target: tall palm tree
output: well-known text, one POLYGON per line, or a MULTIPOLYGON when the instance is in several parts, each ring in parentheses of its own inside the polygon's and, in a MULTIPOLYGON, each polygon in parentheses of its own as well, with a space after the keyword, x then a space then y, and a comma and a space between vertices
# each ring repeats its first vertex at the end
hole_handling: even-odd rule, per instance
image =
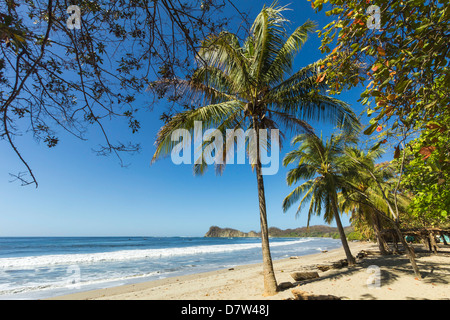
MULTIPOLYGON (((385 170, 381 170, 381 175, 379 170, 367 156, 361 156, 360 152, 350 148, 345 151, 345 156, 342 161, 348 169, 344 169, 349 176, 353 170, 353 175, 357 175, 361 179, 367 179, 372 186, 373 190, 376 190, 371 197, 366 197, 367 202, 378 216, 389 221, 393 227, 398 238, 402 244, 411 263, 415 276, 420 279, 422 278, 415 259, 415 255, 413 249, 407 244, 400 228, 399 214, 401 210, 404 212, 408 202, 409 201, 406 196, 400 194, 394 184, 399 184, 398 180, 394 183, 384 180, 389 179, 394 180, 393 175, 392 168, 385 168, 385 170), (380 199, 376 202, 381 203, 384 201, 384 209, 379 209, 380 205, 375 205, 371 199, 375 195, 380 199)), ((355 192, 362 195, 354 186, 348 188, 348 191, 355 192)))
POLYGON ((306 180, 285 197, 282 206, 285 213, 294 203, 300 200, 296 215, 299 215, 304 205, 309 201, 308 224, 313 214, 319 216, 324 212, 324 219, 328 224, 335 220, 346 256, 349 265, 355 264, 355 260, 351 253, 340 218, 338 202, 338 192, 347 185, 345 178, 340 171, 339 164, 339 160, 342 156, 346 145, 353 142, 352 138, 344 135, 332 136, 324 142, 323 139, 313 134, 300 134, 292 140, 293 145, 299 144, 298 148, 288 153, 283 160, 284 167, 295 162, 296 167, 288 171, 287 178, 288 185, 294 185, 301 180, 306 180))
POLYGON ((390 251, 388 246, 381 233, 382 225, 386 225, 387 219, 383 219, 377 212, 388 212, 388 208, 386 208, 385 202, 374 180, 360 166, 356 166, 349 158, 358 159, 366 164, 383 185, 383 187, 390 189, 391 187, 388 181, 393 175, 382 166, 375 163, 375 160, 379 158, 383 154, 383 150, 378 149, 371 149, 366 152, 355 147, 348 147, 345 151, 340 163, 341 173, 346 176, 347 185, 339 195, 340 201, 341 212, 352 212, 351 220, 361 228, 369 228, 369 233, 374 233, 380 250, 380 254, 388 254, 390 251))
MULTIPOLYGON (((177 142, 172 142, 171 135, 176 129, 184 129, 194 131, 194 121, 202 121, 203 128, 216 128, 222 132, 226 129, 254 129, 256 133, 261 129, 273 129, 288 128, 297 133, 313 131, 307 121, 314 120, 327 120, 329 123, 347 128, 353 128, 358 122, 355 115, 347 104, 324 94, 326 86, 323 76, 318 77, 320 70, 318 63, 314 63, 293 73, 293 59, 316 25, 308 20, 289 35, 285 28, 286 20, 281 13, 287 8, 272 6, 263 8, 254 21, 248 37, 242 45, 237 35, 224 31, 219 34, 210 36, 203 42, 198 54, 198 67, 189 79, 180 79, 174 78, 154 85, 159 86, 173 87, 177 96, 186 98, 190 108, 171 117, 158 133, 156 141, 156 151, 152 161, 170 152, 177 142)), ((259 135, 256 134, 256 160, 253 166, 256 172, 262 243, 264 283, 265 294, 272 295, 276 293, 277 287, 270 253, 263 177, 259 146, 259 135)), ((207 163, 202 161, 195 165, 194 173, 202 173, 207 163)))

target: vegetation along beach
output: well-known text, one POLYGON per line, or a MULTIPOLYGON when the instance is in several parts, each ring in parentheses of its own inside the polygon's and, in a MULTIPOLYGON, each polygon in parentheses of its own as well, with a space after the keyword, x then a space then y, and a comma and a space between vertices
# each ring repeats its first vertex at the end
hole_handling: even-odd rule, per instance
MULTIPOLYGON (((448 0, 359 1, 321 0, 264 2, 227 0, 157 1, 31 1, 13 0, 0 3, 0 145, 1 151, 0 196, 0 300, 11 300, 450 300, 450 116, 449 75, 450 4, 448 0)), ((189 303, 180 314, 196 314, 189 303)), ((253 311, 267 316, 265 304, 253 311)))

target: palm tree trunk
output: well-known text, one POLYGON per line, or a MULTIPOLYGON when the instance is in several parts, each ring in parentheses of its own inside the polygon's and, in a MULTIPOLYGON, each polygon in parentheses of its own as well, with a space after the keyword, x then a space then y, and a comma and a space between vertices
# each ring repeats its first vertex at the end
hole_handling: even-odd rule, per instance
POLYGON ((381 233, 381 225, 380 220, 377 214, 371 210, 371 214, 373 225, 374 230, 376 235, 377 241, 379 248, 380 252, 382 255, 386 255, 390 254, 389 246, 387 244, 384 238, 381 233))
POLYGON ((259 205, 260 217, 261 233, 262 249, 263 265, 264 287, 264 295, 273 295, 277 293, 277 283, 273 267, 270 251, 268 229, 267 219, 265 198, 264 183, 262 173, 262 168, 260 158, 259 133, 259 129, 255 118, 253 121, 256 132, 257 155, 256 164, 256 171, 258 191, 259 205))
POLYGON ((394 222, 394 227, 395 231, 400 239, 400 240, 402 244, 411 263, 414 273, 418 279, 422 279, 422 277, 415 260, 415 254, 412 248, 407 244, 404 236, 400 229, 397 221, 394 222))
POLYGON ((341 240, 347 259, 348 265, 350 266, 355 265, 355 259, 352 255, 350 250, 342 224, 340 218, 337 205, 337 194, 332 201, 332 205, 336 222, 337 227, 340 235, 341 240))

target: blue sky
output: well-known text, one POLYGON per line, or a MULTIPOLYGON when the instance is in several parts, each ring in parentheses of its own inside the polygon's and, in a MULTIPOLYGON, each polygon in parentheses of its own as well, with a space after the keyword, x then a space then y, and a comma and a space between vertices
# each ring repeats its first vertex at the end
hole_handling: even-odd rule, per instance
MULTIPOLYGON (((0 236, 203 236, 212 225, 235 228, 244 231, 259 230, 259 217, 256 178, 249 165, 229 165, 222 176, 216 176, 212 167, 204 176, 194 176, 190 165, 174 165, 169 158, 160 160, 150 166, 150 161, 154 152, 154 140, 157 132, 162 124, 159 117, 164 108, 163 104, 151 111, 139 111, 138 118, 141 123, 141 130, 133 135, 128 133, 123 123, 112 122, 108 124, 109 132, 123 140, 129 137, 142 145, 142 151, 137 155, 124 155, 124 161, 130 165, 123 169, 114 156, 100 157, 91 151, 103 141, 96 127, 90 128, 89 141, 81 141, 60 131, 60 142, 57 147, 50 149, 43 144, 38 145, 28 133, 15 140, 39 181, 39 187, 29 186, 23 187, 17 182, 10 182, 9 173, 16 173, 24 170, 17 157, 5 141, 0 141, 0 236)), ((285 229, 306 226, 306 213, 295 219, 295 207, 283 214, 281 207, 283 199, 291 190, 285 181, 287 170, 281 166, 278 174, 264 177, 269 226, 285 229)), ((292 21, 292 30, 309 18, 317 22, 321 29, 329 20, 324 13, 315 14, 308 1, 296 1, 288 6, 294 11, 286 12, 285 16, 292 21)), ((296 59, 296 68, 303 66, 322 57, 319 49, 320 41, 315 33, 306 43, 296 59)), ((358 115, 363 108, 357 101, 361 88, 342 95, 338 97, 351 104, 358 115)), ((243 12, 251 6, 252 20, 263 6, 263 1, 236 3, 243 12)), ((330 133, 333 128, 324 123, 312 123, 317 132, 330 133)), ((321 217, 312 219, 311 225, 324 224, 321 217)), ((290 147, 287 140, 279 160, 290 147)), ((349 225, 348 219, 344 214, 343 225, 349 225)), ((290 2, 279 1, 283 5, 290 2)))

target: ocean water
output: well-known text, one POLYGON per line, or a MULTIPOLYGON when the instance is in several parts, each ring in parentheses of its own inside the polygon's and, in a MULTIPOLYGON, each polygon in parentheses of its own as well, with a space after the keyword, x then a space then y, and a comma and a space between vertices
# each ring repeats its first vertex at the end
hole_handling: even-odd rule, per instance
MULTIPOLYGON (((195 237, 21 237, 0 238, 0 299, 39 299, 78 292, 170 277, 216 270, 245 264, 258 263, 262 261, 260 238, 217 238, 195 237)), ((272 258, 274 260, 295 256, 306 255, 341 247, 341 241, 329 238, 271 238, 270 242, 272 258)))

